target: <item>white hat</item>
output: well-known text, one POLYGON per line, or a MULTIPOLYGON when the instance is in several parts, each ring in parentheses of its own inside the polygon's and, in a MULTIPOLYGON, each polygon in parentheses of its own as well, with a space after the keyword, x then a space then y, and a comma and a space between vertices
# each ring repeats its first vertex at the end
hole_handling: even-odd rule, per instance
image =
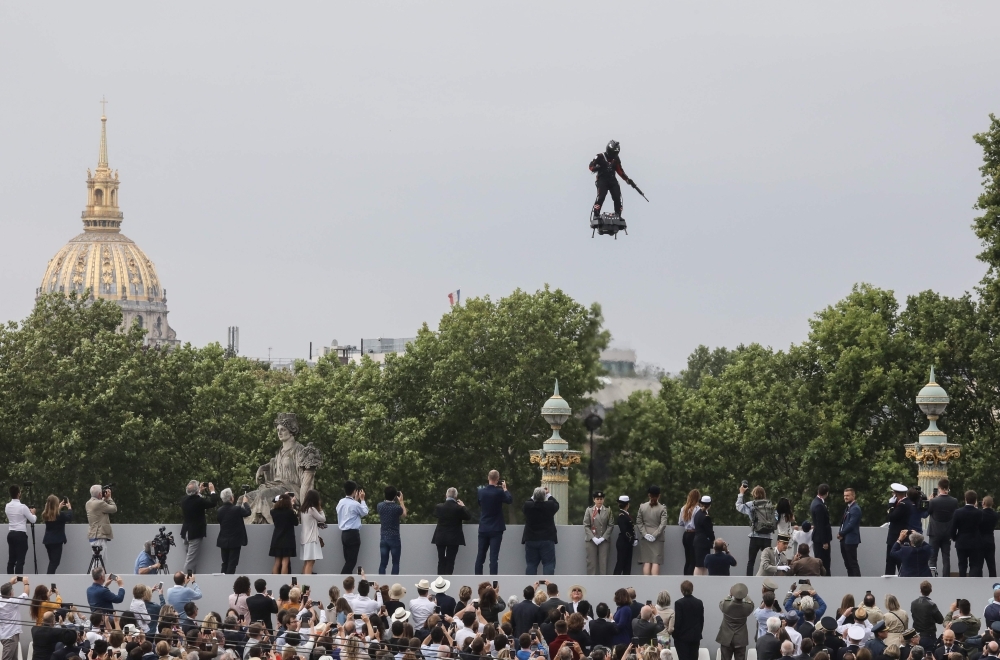
POLYGON ((430 590, 430 582, 426 579, 422 579, 415 585, 418 589, 423 590, 430 590))
POLYGON ((703 495, 700 500, 702 504, 711 504, 712 502, 712 498, 707 495, 703 495))
POLYGON ((399 606, 393 613, 391 617, 391 621, 394 622, 398 621, 403 622, 407 621, 410 617, 410 613, 403 608, 399 606))
POLYGON ((435 593, 442 593, 447 591, 450 587, 451 582, 439 575, 434 582, 430 586, 431 591, 435 593))
POLYGON ((899 483, 892 483, 890 487, 893 492, 907 492, 908 488, 906 486, 899 483))
POLYGON ((328 655, 324 655, 320 657, 319 660, 333 660, 332 656, 328 655))
POLYGON ((134 635, 138 633, 138 627, 132 624, 126 624, 123 629, 123 633, 127 636, 134 635))
POLYGON ((629 496, 625 495, 620 495, 618 499, 619 503, 620 502, 626 503, 630 501, 629 496))
POLYGON ((847 633, 849 638, 853 641, 859 642, 864 638, 865 634, 865 629, 862 625, 854 624, 848 627, 847 633))

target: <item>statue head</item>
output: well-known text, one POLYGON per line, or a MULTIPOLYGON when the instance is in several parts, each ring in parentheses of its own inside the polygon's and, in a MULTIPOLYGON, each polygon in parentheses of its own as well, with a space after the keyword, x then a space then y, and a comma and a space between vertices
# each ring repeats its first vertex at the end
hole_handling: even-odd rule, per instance
POLYGON ((279 437, 284 442, 287 438, 283 437, 283 431, 288 434, 293 438, 299 435, 300 431, 297 421, 297 416, 293 413, 279 413, 274 421, 276 427, 278 432, 279 437))

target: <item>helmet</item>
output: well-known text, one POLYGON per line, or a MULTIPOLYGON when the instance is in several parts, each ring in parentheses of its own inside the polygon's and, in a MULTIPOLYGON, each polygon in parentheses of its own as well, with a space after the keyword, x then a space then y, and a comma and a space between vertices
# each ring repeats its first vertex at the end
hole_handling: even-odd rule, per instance
POLYGON ((620 151, 620 144, 614 140, 610 140, 606 148, 606 153, 608 157, 613 157, 618 155, 620 151))

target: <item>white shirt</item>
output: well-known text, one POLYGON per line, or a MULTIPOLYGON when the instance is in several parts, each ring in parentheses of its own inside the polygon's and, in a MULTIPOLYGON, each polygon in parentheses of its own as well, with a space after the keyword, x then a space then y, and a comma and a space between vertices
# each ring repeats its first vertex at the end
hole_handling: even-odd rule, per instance
POLYGON ((433 614, 436 605, 426 597, 422 596, 411 600, 409 610, 411 614, 411 621, 415 630, 423 627, 428 617, 433 614))
POLYGON ((36 516, 32 514, 27 506, 22 503, 19 499, 13 499, 5 505, 5 510, 6 516, 9 522, 9 531, 13 531, 26 532, 26 522, 36 523, 36 516))
POLYGON ((377 613, 380 608, 379 603, 368 597, 359 595, 354 600, 350 602, 352 609, 355 613, 371 615, 377 613))
POLYGON ((22 616, 18 609, 18 606, 30 604, 31 598, 30 593, 26 592, 19 596, 14 596, 7 598, 0 597, 0 640, 6 640, 11 639, 21 632, 21 621, 26 615, 22 616))
POLYGON ((458 648, 463 648, 466 639, 473 639, 476 637, 476 633, 470 628, 465 627, 457 630, 455 637, 455 643, 458 648))
POLYGON ((801 649, 802 635, 793 627, 789 626, 785 626, 785 630, 794 646, 794 655, 799 655, 802 653, 801 649))
POLYGON ((349 605, 350 603, 353 611, 354 602, 360 597, 357 593, 352 591, 342 594, 342 598, 348 601, 349 605))
POLYGON ((151 618, 143 600, 138 598, 133 598, 130 604, 130 611, 134 613, 138 627, 147 634, 156 632, 149 629, 151 622, 151 618))

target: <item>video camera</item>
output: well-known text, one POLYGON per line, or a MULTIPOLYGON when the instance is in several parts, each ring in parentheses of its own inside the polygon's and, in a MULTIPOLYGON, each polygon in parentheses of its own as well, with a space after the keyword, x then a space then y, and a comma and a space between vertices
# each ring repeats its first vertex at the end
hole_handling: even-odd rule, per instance
POLYGON ((156 558, 158 563, 162 566, 166 566, 166 560, 170 547, 176 545, 174 537, 172 532, 165 532, 165 526, 160 526, 158 533, 151 541, 151 547, 153 554, 156 558))

